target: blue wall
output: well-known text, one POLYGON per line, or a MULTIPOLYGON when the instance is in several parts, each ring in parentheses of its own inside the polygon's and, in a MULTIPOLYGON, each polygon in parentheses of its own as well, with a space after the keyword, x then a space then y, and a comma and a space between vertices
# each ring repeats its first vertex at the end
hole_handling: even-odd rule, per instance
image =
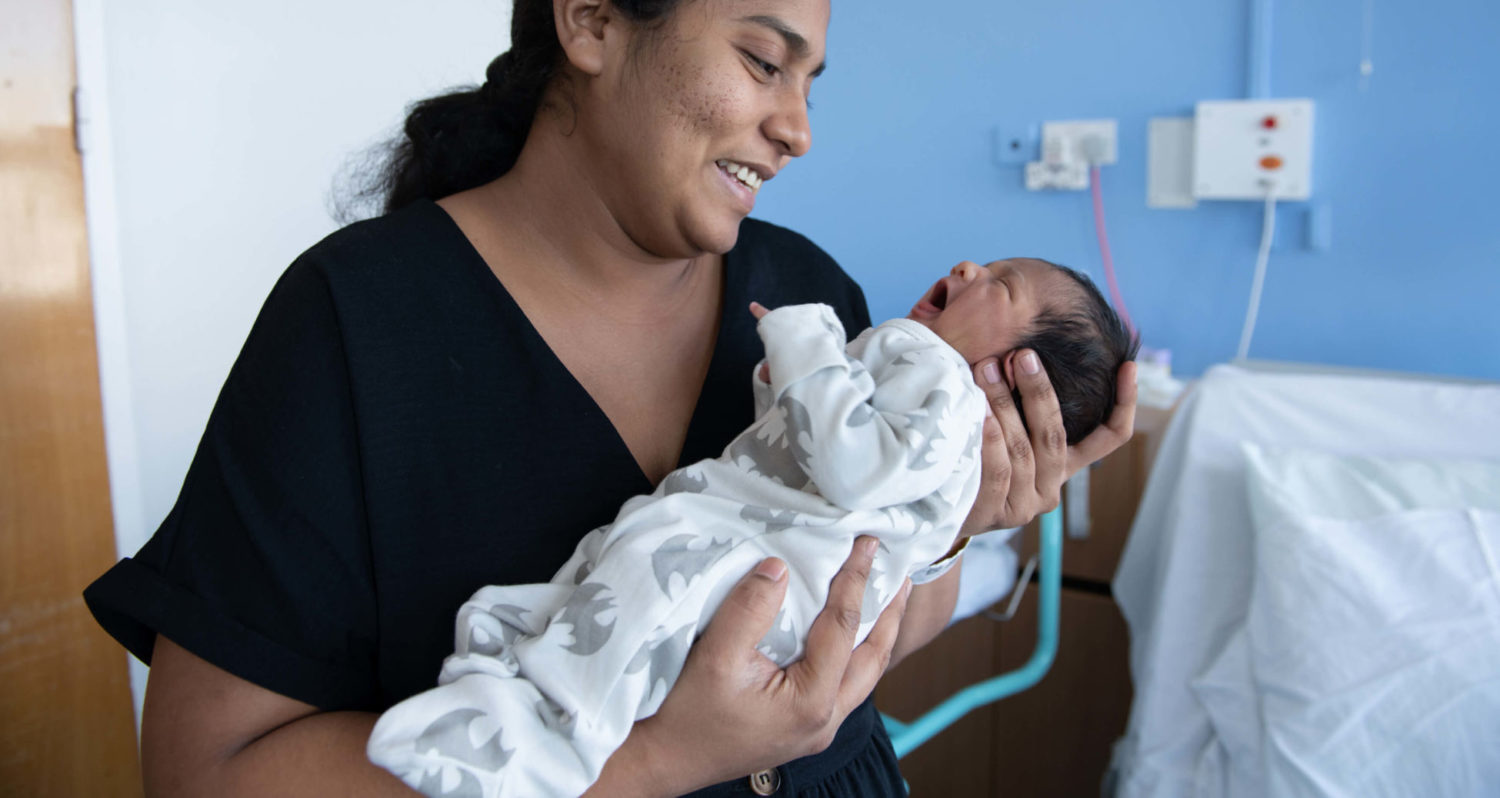
MULTIPOLYGON (((1106 169, 1102 179, 1114 256, 1127 303, 1149 346, 1172 349, 1175 373, 1195 375, 1235 354, 1251 282, 1262 216, 1258 203, 1203 203, 1193 210, 1150 210, 1145 203, 1147 124, 1152 116, 1190 116, 1196 100, 1245 98, 1248 84, 1250 0, 1040 0, 1030 3, 958 0, 925 6, 892 0, 835 1, 826 72, 813 89, 813 151, 766 187, 755 215, 800 230, 832 253, 866 289, 875 318, 902 315, 935 278, 958 260, 1032 254, 1072 265, 1103 281, 1087 192, 1033 193, 1022 189, 1022 167, 997 165, 992 152, 993 130, 1055 119, 1119 119, 1119 163, 1106 169)), ((1281 1, 1273 7, 1270 69, 1272 96, 1313 98, 1317 104, 1313 201, 1283 205, 1251 357, 1500 379, 1500 79, 1500 5, 1488 0, 1375 0, 1374 74, 1363 88, 1359 76, 1364 0, 1281 1), (1303 245, 1308 206, 1320 205, 1331 221, 1331 247, 1315 252, 1303 245)))

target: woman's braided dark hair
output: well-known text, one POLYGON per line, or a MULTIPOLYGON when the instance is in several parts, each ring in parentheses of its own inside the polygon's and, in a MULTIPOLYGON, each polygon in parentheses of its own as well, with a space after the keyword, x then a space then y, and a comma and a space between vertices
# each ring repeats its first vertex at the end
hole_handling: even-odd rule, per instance
MULTIPOLYGON (((389 159, 380 168, 365 193, 383 198, 382 208, 389 213, 421 198, 437 199, 493 181, 510 170, 517 161, 544 94, 556 74, 562 57, 551 0, 514 0, 511 25, 511 48, 488 64, 485 84, 422 100, 410 108, 401 135, 392 145, 389 159)), ((660 23, 674 10, 682 0, 610 0, 613 7, 636 24, 660 23)))

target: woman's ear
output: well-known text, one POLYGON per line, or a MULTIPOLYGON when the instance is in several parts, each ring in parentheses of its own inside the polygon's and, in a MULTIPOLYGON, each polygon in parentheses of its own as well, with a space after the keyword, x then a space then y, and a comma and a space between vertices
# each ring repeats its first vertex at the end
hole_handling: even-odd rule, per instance
POLYGON ((602 72, 606 63, 606 28, 618 18, 609 0, 553 0, 554 15, 560 46, 569 63, 586 74, 596 76, 602 72))

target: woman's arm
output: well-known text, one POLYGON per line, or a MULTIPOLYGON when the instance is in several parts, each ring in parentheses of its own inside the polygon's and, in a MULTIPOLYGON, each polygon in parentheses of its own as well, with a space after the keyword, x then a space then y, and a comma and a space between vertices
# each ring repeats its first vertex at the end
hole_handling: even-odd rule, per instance
MULTIPOLYGON (((833 582, 827 604, 809 632, 806 658, 784 670, 755 650, 779 611, 787 587, 786 568, 779 560, 767 560, 738 583, 693 649, 681 675, 656 715, 637 724, 588 794, 605 796, 673 796, 825 749, 847 715, 865 699, 886 667, 905 605, 904 593, 891 603, 863 644, 853 647, 865 585, 873 555, 873 538, 863 538, 833 582)), ((326 712, 245 681, 158 636, 147 691, 142 733, 143 772, 147 795, 156 798, 184 796, 412 796, 400 780, 369 762, 364 749, 377 716, 366 712, 326 712)))
POLYGON ((945 575, 926 583, 913 586, 893 649, 888 667, 893 667, 907 656, 926 645, 945 629, 956 605, 959 589, 962 554, 945 575))
POLYGON ((142 768, 146 795, 155 798, 186 796, 364 796, 402 798, 415 795, 395 777, 371 764, 365 756, 365 742, 377 716, 367 712, 320 712, 316 707, 281 695, 240 678, 186 651, 162 635, 156 637, 142 722, 142 768))

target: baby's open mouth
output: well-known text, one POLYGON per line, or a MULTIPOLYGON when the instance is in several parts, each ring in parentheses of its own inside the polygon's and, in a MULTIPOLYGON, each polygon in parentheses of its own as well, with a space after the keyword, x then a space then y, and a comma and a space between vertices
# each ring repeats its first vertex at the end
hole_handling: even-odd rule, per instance
POLYGON ((936 309, 941 310, 945 307, 947 298, 947 284, 946 280, 941 280, 936 283, 931 292, 928 300, 936 309))

